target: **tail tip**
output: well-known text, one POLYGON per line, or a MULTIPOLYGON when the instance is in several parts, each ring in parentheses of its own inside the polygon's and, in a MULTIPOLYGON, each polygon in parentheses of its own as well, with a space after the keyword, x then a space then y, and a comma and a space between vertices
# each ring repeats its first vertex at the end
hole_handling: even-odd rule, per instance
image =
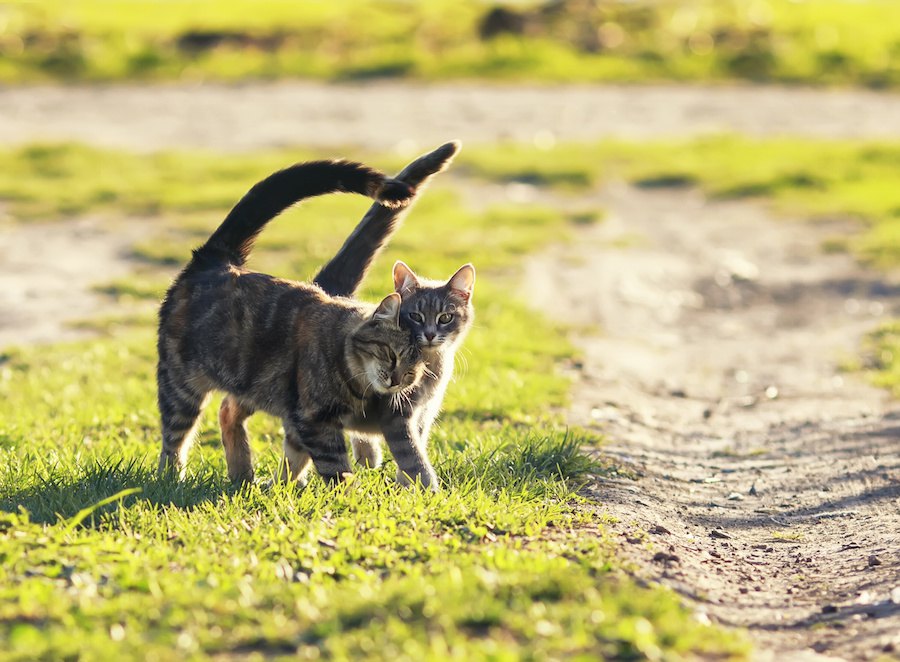
POLYGON ((404 207, 409 204, 415 194, 415 189, 407 184, 403 182, 393 179, 385 179, 373 197, 384 206, 395 209, 404 207))

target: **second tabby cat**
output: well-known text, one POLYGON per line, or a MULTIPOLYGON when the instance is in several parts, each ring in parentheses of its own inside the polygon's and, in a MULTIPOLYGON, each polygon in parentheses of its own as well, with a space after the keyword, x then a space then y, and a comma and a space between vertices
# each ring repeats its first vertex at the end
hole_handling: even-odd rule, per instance
MULTIPOLYGON (((475 271, 471 264, 463 265, 447 282, 422 279, 401 261, 393 269, 395 290, 402 296, 400 323, 411 332, 424 357, 427 370, 422 380, 406 394, 403 406, 410 428, 406 433, 412 443, 398 444, 387 441, 398 467, 398 481, 405 483, 417 480, 437 490, 438 481, 429 459, 427 448, 430 429, 440 411, 446 389, 452 378, 456 353, 474 321, 473 294, 475 271)), ((370 264, 397 228, 400 210, 373 204, 339 252, 320 271, 314 281, 330 294, 348 296, 355 294, 370 264)), ((451 142, 411 163, 395 179, 419 188, 434 172, 447 166, 460 147, 459 142, 451 142)), ((382 463, 381 434, 375 431, 366 434, 355 434, 351 439, 355 458, 361 465, 375 467, 382 463)))
POLYGON ((246 270, 244 266, 256 236, 270 219, 302 198, 334 191, 350 191, 369 195, 383 205, 397 207, 407 204, 414 193, 410 187, 357 163, 321 161, 299 164, 274 174, 253 187, 194 256, 170 288, 160 309, 158 343, 158 395, 163 437, 159 471, 173 470, 183 477, 189 449, 201 410, 212 389, 228 393, 219 411, 229 475, 236 482, 252 481, 253 471, 244 421, 258 409, 282 418, 285 431, 285 479, 304 481, 310 462, 328 480, 340 480, 350 472, 343 432, 344 427, 368 434, 377 429, 398 448, 415 443, 404 434, 407 411, 401 406, 426 370, 421 352, 406 330, 399 326, 400 296, 391 293, 377 307, 329 295, 316 285, 293 282, 246 270))

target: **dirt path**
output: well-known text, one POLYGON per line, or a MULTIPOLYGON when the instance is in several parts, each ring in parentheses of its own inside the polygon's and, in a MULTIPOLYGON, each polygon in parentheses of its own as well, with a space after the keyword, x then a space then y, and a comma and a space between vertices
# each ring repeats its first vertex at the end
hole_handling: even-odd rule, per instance
POLYGON ((776 659, 797 659, 805 649, 853 660, 900 652, 900 409, 878 391, 839 371, 840 358, 857 352, 861 335, 883 317, 900 313, 900 287, 860 268, 846 255, 822 255, 819 241, 836 229, 770 218, 763 206, 707 201, 693 190, 644 191, 617 185, 599 197, 612 216, 569 246, 558 248, 530 263, 527 288, 554 316, 601 328, 577 339, 585 354, 570 421, 597 429, 611 440, 602 451, 637 471, 638 480, 601 480, 588 488, 600 512, 616 516, 623 547, 637 565, 637 574, 673 586, 713 620, 750 628, 753 639, 776 659))
POLYGON ((241 150, 286 145, 324 146, 360 145, 379 149, 401 147, 422 150, 449 138, 459 138, 468 143, 509 139, 529 141, 535 139, 586 140, 604 137, 642 138, 728 131, 759 135, 803 135, 823 137, 900 137, 900 94, 853 90, 837 91, 759 86, 710 87, 692 86, 495 86, 483 84, 429 85, 394 82, 345 85, 297 82, 274 83, 135 86, 44 86, 0 89, 0 143, 18 143, 39 140, 76 140, 103 145, 145 150, 198 147, 241 150))
POLYGON ((132 272, 136 265, 130 254, 133 243, 143 237, 144 224, 131 219, 126 224, 86 217, 62 222, 33 222, 26 225, 0 224, 0 312, 0 352, 6 346, 60 341, 82 337, 90 333, 71 326, 72 322, 113 312, 119 309, 112 300, 92 289, 94 285, 106 283, 132 272))

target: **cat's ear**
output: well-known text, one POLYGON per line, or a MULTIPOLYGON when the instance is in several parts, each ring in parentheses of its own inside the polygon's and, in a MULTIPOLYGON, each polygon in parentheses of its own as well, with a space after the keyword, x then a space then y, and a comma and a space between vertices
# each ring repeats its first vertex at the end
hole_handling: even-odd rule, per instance
POLYGON ((402 295, 415 290, 420 284, 418 279, 414 272, 402 261, 397 261, 393 268, 393 278, 395 291, 402 295))
POLYGON ((466 264, 459 269, 448 281, 448 285, 455 294, 463 298, 468 302, 473 292, 475 280, 475 270, 473 264, 466 264))
POLYGON ((391 322, 399 326, 399 321, 401 298, 399 294, 392 293, 383 299, 377 307, 373 315, 373 319, 391 322))

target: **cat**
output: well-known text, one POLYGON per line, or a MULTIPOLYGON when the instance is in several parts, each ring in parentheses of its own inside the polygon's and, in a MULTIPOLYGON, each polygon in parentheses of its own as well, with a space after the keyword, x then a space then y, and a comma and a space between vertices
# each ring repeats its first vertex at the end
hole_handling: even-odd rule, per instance
POLYGON ((409 329, 425 360, 425 376, 402 396, 410 413, 403 419, 410 424, 409 435, 412 443, 400 445, 390 437, 357 434, 351 437, 354 459, 363 466, 378 467, 382 462, 381 439, 385 438, 398 467, 397 480, 403 484, 417 481, 437 491, 439 482, 428 459, 427 448, 431 428, 440 411, 447 386, 452 377, 456 353, 474 321, 472 298, 475 280, 475 268, 470 264, 462 265, 447 282, 423 279, 415 274, 405 263, 398 261, 392 269, 396 292, 402 296, 400 323, 409 329))
MULTIPOLYGON (((437 491, 438 480, 428 457, 427 443, 431 428, 440 410, 448 383, 452 377, 455 355, 475 319, 471 302, 476 272, 471 264, 463 265, 447 282, 431 281, 418 277, 405 263, 399 262, 393 268, 394 289, 403 297, 400 322, 413 334, 425 358, 427 370, 424 379, 406 395, 409 421, 413 423, 408 433, 414 444, 388 444, 398 466, 398 481, 405 484, 417 481, 437 491)), ((375 257, 399 226, 396 220, 401 211, 373 204, 339 252, 320 270, 314 281, 330 294, 337 296, 351 296, 355 293, 375 257)), ((396 179, 418 188, 434 173, 446 167, 460 148, 460 142, 454 141, 415 161, 397 175, 396 179)), ((378 467, 382 463, 381 434, 353 434, 351 442, 355 459, 361 466, 378 467)))
MULTIPOLYGON (((244 421, 257 409, 281 417, 285 429, 283 479, 305 483, 310 461, 322 477, 334 483, 345 479, 351 471, 343 434, 344 427, 366 434, 378 430, 394 449, 414 442, 404 437, 407 394, 422 380, 426 370, 422 353, 406 329, 400 327, 401 296, 392 292, 376 306, 330 295, 317 285, 294 282, 247 270, 245 264, 257 235, 272 218, 303 198, 338 191, 354 192, 370 196, 385 207, 401 208, 412 199, 415 190, 359 163, 343 161, 317 161, 298 164, 275 173, 258 183, 243 197, 202 247, 198 248, 166 294, 159 313, 157 382, 163 436, 159 467, 161 472, 172 471, 184 478, 188 453, 202 408, 212 390, 226 391, 219 414, 229 478, 236 483, 251 482, 254 474, 244 421)), ((416 448, 405 451, 415 456, 416 448)))

